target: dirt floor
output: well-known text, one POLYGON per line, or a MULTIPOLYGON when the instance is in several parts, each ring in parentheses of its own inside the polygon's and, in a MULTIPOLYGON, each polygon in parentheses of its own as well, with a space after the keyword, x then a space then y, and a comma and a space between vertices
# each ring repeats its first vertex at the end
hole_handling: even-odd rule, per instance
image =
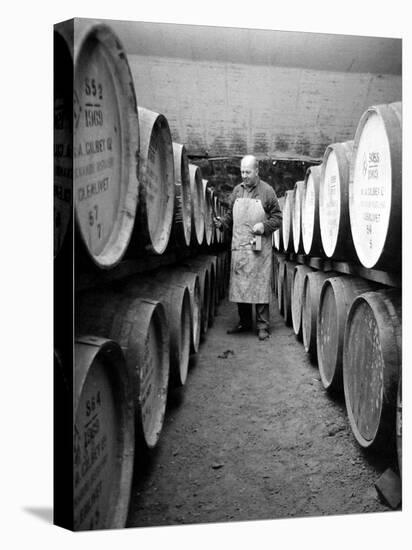
POLYGON ((301 343, 297 341, 292 328, 286 326, 277 309, 271 304, 272 335, 269 341, 259 342, 254 334, 227 335, 225 330, 237 322, 236 305, 223 301, 214 322, 192 362, 186 386, 170 393, 164 428, 157 448, 149 454, 141 454, 137 460, 128 523, 129 527, 236 521, 385 511, 390 509, 379 500, 374 484, 387 467, 394 467, 393 459, 370 457, 361 450, 351 433, 342 399, 334 399, 323 389, 317 367, 311 363, 301 343))

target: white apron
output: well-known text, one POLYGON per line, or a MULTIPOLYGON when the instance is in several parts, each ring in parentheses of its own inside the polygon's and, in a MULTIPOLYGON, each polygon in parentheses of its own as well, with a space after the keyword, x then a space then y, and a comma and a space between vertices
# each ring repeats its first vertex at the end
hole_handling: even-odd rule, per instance
POLYGON ((231 269, 229 291, 229 300, 233 302, 258 304, 269 303, 271 290, 272 256, 271 236, 262 235, 262 251, 253 251, 250 242, 254 237, 252 228, 256 223, 265 221, 267 217, 260 199, 244 198, 236 198, 233 207, 233 228, 231 269))

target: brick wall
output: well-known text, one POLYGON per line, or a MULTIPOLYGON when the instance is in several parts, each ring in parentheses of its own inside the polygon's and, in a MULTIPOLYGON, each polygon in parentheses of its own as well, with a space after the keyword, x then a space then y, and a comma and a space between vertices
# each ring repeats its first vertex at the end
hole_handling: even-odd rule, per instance
POLYGON ((189 154, 220 156, 250 153, 258 153, 263 155, 284 154, 320 157, 329 143, 352 139, 361 114, 370 105, 401 100, 401 75, 340 72, 271 66, 242 64, 134 55, 129 54, 128 58, 134 77, 138 104, 166 115, 172 130, 174 140, 186 144, 189 154))

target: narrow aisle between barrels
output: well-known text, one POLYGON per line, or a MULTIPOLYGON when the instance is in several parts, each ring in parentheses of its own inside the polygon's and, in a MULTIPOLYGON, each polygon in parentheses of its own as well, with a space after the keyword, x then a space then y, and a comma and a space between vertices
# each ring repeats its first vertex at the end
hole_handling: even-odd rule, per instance
POLYGON ((331 398, 321 384, 318 368, 311 362, 291 328, 287 327, 275 307, 271 305, 271 339, 261 343, 254 334, 227 335, 226 330, 237 322, 236 306, 224 300, 191 365, 185 387, 170 391, 163 431, 157 448, 150 453, 138 452, 127 527, 266 519, 288 517, 384 511, 389 509, 378 500, 374 483, 390 464, 389 459, 367 457, 353 438, 346 415, 344 401, 331 398))

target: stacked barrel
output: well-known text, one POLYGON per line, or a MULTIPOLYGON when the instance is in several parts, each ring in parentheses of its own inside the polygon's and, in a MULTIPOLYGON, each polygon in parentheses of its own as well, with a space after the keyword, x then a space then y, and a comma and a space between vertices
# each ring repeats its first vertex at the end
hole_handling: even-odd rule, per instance
POLYGON ((401 471, 402 394, 401 381, 401 220, 402 216, 401 147, 401 103, 369 107, 360 119, 353 141, 329 144, 326 149, 321 164, 309 167, 304 182, 297 182, 294 189, 286 192, 283 209, 282 239, 274 238, 276 273, 275 294, 279 309, 287 324, 291 324, 296 335, 319 368, 320 378, 325 389, 334 393, 343 393, 349 422, 355 438, 362 447, 384 452, 397 451, 399 467, 401 471))
MULTIPOLYGON (((94 281, 74 289, 75 303, 73 324, 76 344, 71 356, 64 350, 59 336, 67 327, 63 319, 72 309, 72 300, 58 302, 62 307, 58 310, 55 366, 57 395, 68 405, 74 395, 72 464, 73 480, 71 500, 74 504, 72 528, 76 530, 123 527, 126 523, 135 458, 138 453, 151 451, 158 444, 165 416, 168 391, 187 384, 190 356, 196 353, 214 319, 219 302, 225 295, 228 276, 227 233, 216 233, 212 217, 225 214, 226 208, 203 175, 200 167, 189 161, 185 145, 174 141, 166 116, 139 105, 134 75, 119 39, 107 25, 78 22, 75 43, 65 29, 57 29, 55 37, 56 56, 64 62, 61 69, 56 70, 55 101, 55 242, 56 279, 64 272, 71 273, 75 262, 76 275, 94 274, 94 281), (65 81, 75 66, 71 94, 65 81), (164 262, 149 265, 148 258, 164 258, 164 262), (74 233, 74 258, 71 246, 65 245, 74 233), (73 106, 73 128, 70 114, 73 106)), ((56 293, 63 295, 65 290, 58 280, 56 293)))

